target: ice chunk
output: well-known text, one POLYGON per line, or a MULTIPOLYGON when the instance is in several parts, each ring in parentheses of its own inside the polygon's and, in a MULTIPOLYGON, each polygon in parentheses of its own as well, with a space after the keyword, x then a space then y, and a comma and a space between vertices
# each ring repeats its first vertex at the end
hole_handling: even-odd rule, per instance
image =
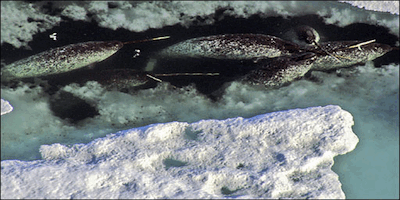
POLYGON ((44 160, 28 161, 7 160, 1 162, 1 198, 212 198, 328 198, 333 199, 345 197, 337 175, 331 170, 334 156, 352 151, 358 142, 358 137, 352 132, 353 119, 352 115, 338 106, 325 106, 290 110, 260 115, 246 119, 241 117, 222 120, 203 120, 194 123, 178 122, 155 124, 140 128, 136 128, 108 135, 86 144, 77 144, 70 146, 58 144, 42 145, 40 150, 44 160))
POLYGON ((370 10, 384 12, 388 12, 390 13, 399 15, 399 1, 339 1, 342 2, 348 3, 350 4, 357 7, 363 8, 367 10, 370 10))
POLYGON ((8 113, 12 111, 13 109, 12 105, 7 101, 3 99, 1 99, 1 115, 7 114, 8 113))

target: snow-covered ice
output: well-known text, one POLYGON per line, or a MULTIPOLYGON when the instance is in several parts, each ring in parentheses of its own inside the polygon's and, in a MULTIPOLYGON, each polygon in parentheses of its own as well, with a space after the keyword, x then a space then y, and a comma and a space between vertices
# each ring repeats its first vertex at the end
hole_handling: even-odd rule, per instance
POLYGON ((354 6, 355 6, 369 10, 384 12, 388 12, 390 13, 399 15, 399 1, 339 1, 342 2, 348 3, 350 4, 354 6))
POLYGON ((1 179, 1 198, 48 198, 52 199, 67 198, 219 198, 227 197, 244 198, 321 198, 337 199, 345 197, 337 175, 331 170, 334 156, 352 151, 358 142, 358 137, 352 132, 353 119, 351 114, 337 106, 325 106, 290 110, 261 115, 246 119, 241 117, 222 120, 203 120, 194 123, 178 122, 151 125, 110 134, 87 144, 78 144, 67 146, 59 144, 43 145, 40 150, 44 160, 30 161, 7 160, 2 162, 1 179))

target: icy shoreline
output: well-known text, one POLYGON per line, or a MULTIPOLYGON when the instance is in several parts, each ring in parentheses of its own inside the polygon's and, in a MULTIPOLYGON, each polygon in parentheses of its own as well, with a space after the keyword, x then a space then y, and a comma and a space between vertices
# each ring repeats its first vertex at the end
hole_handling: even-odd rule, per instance
POLYGON ((151 125, 110 134, 87 144, 76 144, 69 147, 60 144, 42 145, 41 152, 44 160, 28 161, 7 160, 1 162, 1 198, 185 198, 222 198, 226 197, 247 198, 327 198, 336 199, 345 197, 337 176, 331 169, 334 156, 352 151, 358 142, 358 138, 352 131, 353 119, 351 114, 337 106, 325 106, 276 112, 245 119, 240 117, 223 120, 202 120, 195 123, 175 122, 151 125))

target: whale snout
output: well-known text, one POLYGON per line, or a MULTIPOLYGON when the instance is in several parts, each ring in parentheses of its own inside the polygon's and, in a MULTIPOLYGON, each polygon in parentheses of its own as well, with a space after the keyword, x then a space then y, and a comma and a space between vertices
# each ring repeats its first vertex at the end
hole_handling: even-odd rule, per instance
POLYGON ((386 53, 391 51, 395 49, 391 46, 386 44, 377 44, 380 46, 377 48, 381 48, 383 52, 385 52, 386 53))
POLYGON ((373 60, 376 58, 380 57, 393 50, 395 49, 391 46, 386 44, 378 43, 374 43, 372 44, 363 46, 362 48, 366 53, 367 51, 368 59, 369 60, 373 60))

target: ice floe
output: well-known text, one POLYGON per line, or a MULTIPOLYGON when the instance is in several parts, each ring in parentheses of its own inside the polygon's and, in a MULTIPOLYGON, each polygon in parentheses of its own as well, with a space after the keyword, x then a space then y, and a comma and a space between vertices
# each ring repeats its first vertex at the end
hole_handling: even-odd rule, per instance
POLYGON ((223 120, 203 120, 193 123, 179 122, 161 123, 123 131, 97 139, 87 144, 76 144, 69 146, 58 144, 42 145, 40 149, 43 160, 29 161, 8 160, 1 162, 1 198, 8 198, 131 198, 226 198, 325 198, 336 199, 345 197, 337 176, 331 169, 334 156, 352 151, 358 142, 358 137, 352 132, 353 119, 351 114, 337 106, 327 106, 291 110, 259 115, 248 119, 240 117, 223 120))
POLYGON ((12 111, 13 109, 12 105, 7 101, 3 99, 1 99, 1 115, 7 114, 8 113, 12 111))

